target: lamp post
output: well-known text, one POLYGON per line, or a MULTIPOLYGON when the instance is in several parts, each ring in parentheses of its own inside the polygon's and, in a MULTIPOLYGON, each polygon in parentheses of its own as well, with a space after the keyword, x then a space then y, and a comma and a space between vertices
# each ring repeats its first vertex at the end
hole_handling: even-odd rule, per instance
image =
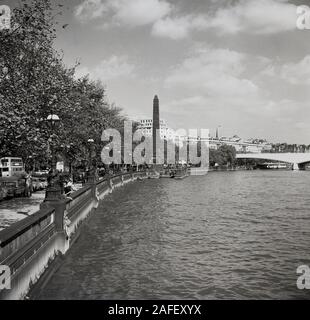
POLYGON ((50 146, 51 154, 51 167, 48 176, 48 185, 46 189, 45 201, 55 201, 60 200, 62 196, 62 192, 61 183, 56 167, 57 159, 54 144, 56 142, 52 141, 58 136, 55 133, 60 124, 60 120, 57 114, 50 114, 47 118, 46 120, 51 133, 48 141, 50 146))
POLYGON ((33 159, 32 155, 29 155, 27 158, 25 165, 25 170, 28 174, 30 171, 31 164, 33 160, 33 159))
POLYGON ((26 172, 30 173, 30 171, 32 171, 33 174, 35 171, 35 167, 36 163, 35 162, 35 158, 36 154, 32 153, 34 154, 28 156, 26 166, 26 172), (31 167, 31 170, 30 169, 31 167))
POLYGON ((62 143, 61 148, 63 151, 65 166, 64 164, 64 169, 69 169, 69 173, 71 177, 72 175, 72 156, 73 148, 74 144, 72 143, 68 144, 63 144, 62 143))
POLYGON ((32 172, 34 173, 36 170, 36 160, 37 154, 35 153, 32 154, 33 163, 32 172))
POLYGON ((66 146, 67 155, 69 155, 69 172, 71 176, 73 175, 72 168, 72 166, 73 156, 72 156, 74 144, 72 143, 70 143, 70 144, 66 146))
POLYGON ((93 161, 92 156, 94 148, 94 139, 90 138, 87 142, 88 143, 89 153, 88 168, 87 181, 88 185, 90 182, 90 184, 94 183, 95 179, 95 169, 93 165, 93 161))

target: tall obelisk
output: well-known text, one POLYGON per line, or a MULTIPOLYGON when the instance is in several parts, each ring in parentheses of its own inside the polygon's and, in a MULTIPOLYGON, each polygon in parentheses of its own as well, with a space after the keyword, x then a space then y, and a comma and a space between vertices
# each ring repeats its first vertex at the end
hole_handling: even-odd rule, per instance
POLYGON ((157 136, 157 132, 159 137, 160 127, 159 106, 159 100, 157 95, 155 95, 153 102, 153 126, 152 130, 153 144, 153 163, 156 164, 156 144, 157 136))

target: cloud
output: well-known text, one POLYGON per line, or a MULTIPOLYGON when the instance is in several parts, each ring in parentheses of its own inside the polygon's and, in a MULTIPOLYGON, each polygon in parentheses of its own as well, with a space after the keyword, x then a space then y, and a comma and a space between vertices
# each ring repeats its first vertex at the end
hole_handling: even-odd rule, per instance
POLYGON ((239 0, 231 4, 221 7, 211 14, 211 6, 204 12, 197 14, 183 14, 177 6, 171 4, 165 0, 85 0, 75 8, 75 16, 83 22, 101 18, 104 26, 112 26, 138 27, 150 25, 152 35, 158 37, 164 37, 176 40, 187 38, 194 32, 201 31, 215 30, 222 34, 234 35, 239 33, 258 34, 271 34, 288 31, 296 29, 296 5, 287 2, 289 0, 239 0))
POLYGON ((274 65, 270 65, 272 64, 269 65, 260 72, 260 76, 267 76, 271 77, 276 76, 276 71, 274 65))
POLYGON ((229 6, 218 10, 213 18, 209 16, 209 27, 218 29, 221 33, 228 34, 234 34, 242 32, 252 34, 270 34, 288 31, 296 29, 296 5, 291 4, 286 0, 240 0, 233 6, 229 6))
POLYGON ((88 0, 84 0, 75 10, 75 16, 82 21, 85 21, 100 18, 105 21, 104 25, 119 25, 135 27, 153 24, 160 19, 163 18, 169 14, 171 10, 171 5, 164 0, 88 0))
POLYGON ((177 122, 178 126, 185 126, 211 128, 220 122, 228 135, 236 132, 242 136, 260 135, 275 140, 281 139, 289 141, 306 141, 310 131, 303 120, 310 116, 310 110, 308 106, 309 93, 307 87, 310 83, 310 55, 293 62, 285 63, 279 57, 269 58, 238 52, 233 50, 213 48, 202 44, 198 47, 194 48, 182 62, 169 70, 164 82, 166 90, 169 94, 169 98, 163 103, 163 109, 169 123, 177 122))
MULTIPOLYGON (((257 108, 248 108, 247 113, 257 116, 264 114, 268 115, 269 121, 273 119, 276 120, 281 117, 278 116, 284 115, 288 116, 289 115, 293 115, 301 108, 300 104, 293 100, 288 99, 272 100, 267 100, 262 99, 259 103, 259 107, 257 108)), ((291 123, 295 120, 291 119, 291 123)))
POLYGON ((171 7, 169 3, 165 1, 155 0, 113 0, 113 5, 115 10, 115 14, 114 18, 120 23, 125 24, 131 26, 139 26, 151 24, 157 21, 171 12, 171 7))
POLYGON ((297 62, 298 63, 291 63, 283 65, 281 68, 280 74, 283 79, 294 85, 300 84, 309 85, 310 85, 310 55, 306 55, 302 60, 297 62))
POLYGON ((206 106, 210 100, 206 97, 201 95, 197 95, 195 96, 188 96, 184 98, 176 99, 174 99, 170 101, 165 104, 165 109, 166 111, 178 109, 178 114, 180 114, 180 111, 186 112, 189 110, 187 110, 189 106, 195 106, 196 110, 199 108, 206 106))
MULTIPOLYGON (((264 87, 260 87, 255 80, 253 66, 258 69, 266 67, 271 61, 263 57, 250 55, 227 49, 212 48, 202 45, 192 51, 189 56, 171 70, 165 79, 164 83, 165 87, 170 93, 173 98, 164 105, 169 113, 181 115, 188 120, 193 111, 201 116, 195 117, 197 125, 203 123, 203 118, 207 121, 206 125, 219 122, 219 119, 225 119, 226 126, 230 126, 233 123, 245 123, 248 121, 253 124, 253 118, 264 120, 267 114, 270 117, 276 117, 280 114, 289 115, 294 108, 294 104, 291 100, 283 101, 270 97, 269 93, 264 87)), ((258 120, 257 124, 258 128, 263 123, 258 120)))
POLYGON ((152 35, 159 37, 166 37, 175 40, 183 39, 188 37, 192 31, 197 30, 204 30, 208 25, 207 18, 201 15, 184 15, 186 16, 174 17, 167 17, 163 19, 158 20, 153 26, 152 31, 152 35))
POLYGON ((152 30, 152 34, 155 36, 162 37, 166 37, 170 38, 174 40, 177 40, 185 38, 189 35, 190 29, 190 22, 188 18, 189 17, 184 17, 173 19, 171 17, 167 17, 167 18, 159 20, 154 24, 152 30))
POLYGON ((80 21, 84 22, 90 20, 92 20, 97 18, 101 18, 104 14, 108 12, 108 8, 105 3, 101 0, 84 0, 80 5, 76 6, 75 11, 75 15, 80 21))
POLYGON ((76 76, 79 77, 89 74, 93 78, 99 80, 106 81, 115 79, 123 77, 135 77, 135 65, 130 63, 127 56, 118 56, 114 55, 109 58, 101 61, 96 67, 91 69, 83 67, 77 69, 76 76))
POLYGON ((307 55, 300 60, 295 62, 281 63, 281 61, 269 61, 266 67, 262 69, 259 73, 258 77, 262 77, 266 76, 269 77, 275 81, 284 81, 291 85, 310 85, 310 55, 307 55))
POLYGON ((165 81, 165 87, 170 88, 177 87, 198 92, 203 92, 208 96, 230 96, 234 97, 255 95, 258 90, 257 86, 242 75, 245 70, 246 55, 238 52, 226 49, 220 49, 200 48, 194 53, 192 57, 187 58, 169 74, 165 81))
POLYGON ((207 12, 196 15, 186 15, 178 17, 174 17, 170 16, 160 20, 155 23, 152 30, 152 35, 170 38, 176 40, 188 37, 192 32, 199 31, 215 30, 222 34, 235 35, 239 33, 255 34, 260 35, 272 34, 294 30, 296 30, 296 6, 287 2, 287 0, 240 0, 234 4, 219 8, 214 14, 207 12))

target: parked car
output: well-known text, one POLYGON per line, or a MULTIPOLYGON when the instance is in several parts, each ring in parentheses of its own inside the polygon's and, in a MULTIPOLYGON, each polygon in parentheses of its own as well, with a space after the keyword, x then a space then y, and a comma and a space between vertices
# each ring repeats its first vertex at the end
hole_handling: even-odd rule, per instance
POLYGON ((47 176, 49 172, 48 170, 40 170, 42 171, 38 171, 34 172, 33 176, 39 177, 40 176, 47 176))
POLYGON ((47 178, 42 177, 40 178, 39 179, 41 183, 42 189, 45 189, 48 185, 47 178))
POLYGON ((32 181, 33 191, 38 191, 43 189, 43 186, 39 178, 37 177, 32 177, 32 181))
POLYGON ((15 177, 0 177, 0 182, 2 187, 1 189, 5 188, 7 191, 6 198, 9 198, 21 196, 29 197, 32 195, 32 191, 33 191, 31 178, 27 175, 23 175, 25 176, 15 177))
POLYGON ((8 193, 7 187, 5 187, 5 186, 1 181, 0 183, 0 201, 6 198, 8 193))

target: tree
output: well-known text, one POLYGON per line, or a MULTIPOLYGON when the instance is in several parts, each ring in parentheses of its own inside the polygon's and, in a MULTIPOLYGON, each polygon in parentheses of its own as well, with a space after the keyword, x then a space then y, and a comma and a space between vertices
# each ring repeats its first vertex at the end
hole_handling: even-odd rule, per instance
POLYGON ((217 150, 211 149, 209 153, 209 161, 211 166, 214 166, 216 162, 219 166, 227 165, 234 165, 236 161, 236 151, 234 147, 233 146, 225 145, 221 145, 217 150))
POLYGON ((45 148, 47 139, 46 125, 42 120, 46 118, 49 109, 57 94, 63 97, 64 80, 70 71, 62 67, 61 57, 53 48, 53 41, 56 36, 50 1, 36 0, 29 4, 24 0, 21 5, 13 10, 12 19, 12 28, 0 34, 0 80, 1 122, 1 154, 21 154, 25 156, 45 148))
POLYGON ((78 161, 87 159, 88 148, 87 140, 93 137, 98 156, 102 145, 100 138, 103 129, 111 127, 120 129, 125 118, 121 113, 121 109, 107 103, 105 87, 99 82, 92 81, 87 77, 76 79, 75 74, 76 65, 72 67, 66 67, 63 62, 63 55, 54 49, 54 43, 57 33, 57 23, 56 19, 58 7, 52 6, 51 0, 21 0, 21 5, 12 11, 12 30, 4 30, 0 34, 0 155, 5 156, 22 156, 25 160, 34 155, 43 163, 48 160, 48 140, 51 133, 48 128, 46 121, 47 116, 52 113, 57 114, 61 120, 61 126, 57 132, 57 150, 60 154, 66 151, 64 146, 74 146, 74 155, 78 161))

